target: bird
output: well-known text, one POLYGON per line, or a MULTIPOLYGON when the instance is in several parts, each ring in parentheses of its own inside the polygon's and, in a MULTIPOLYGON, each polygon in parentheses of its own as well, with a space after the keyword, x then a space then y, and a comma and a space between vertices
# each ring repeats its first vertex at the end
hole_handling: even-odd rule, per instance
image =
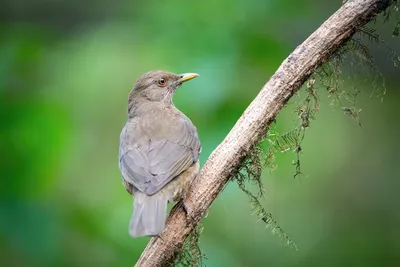
POLYGON ((172 99, 175 92, 182 84, 199 76, 197 73, 174 74, 170 72, 158 70, 147 72, 138 78, 128 98, 128 119, 120 134, 119 159, 119 167, 121 172, 123 184, 128 192, 133 196, 133 213, 129 225, 129 233, 131 237, 154 236, 160 236, 165 227, 167 215, 167 202, 176 202, 184 198, 188 186, 200 170, 199 157, 201 146, 197 130, 191 120, 179 110, 175 106, 172 99))

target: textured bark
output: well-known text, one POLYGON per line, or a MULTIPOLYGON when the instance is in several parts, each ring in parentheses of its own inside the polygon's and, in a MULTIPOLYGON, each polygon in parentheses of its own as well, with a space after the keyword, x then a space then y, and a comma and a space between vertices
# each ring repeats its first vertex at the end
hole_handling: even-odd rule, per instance
POLYGON ((235 172, 250 149, 256 145, 266 133, 269 126, 288 100, 302 85, 317 67, 326 62, 332 54, 362 26, 367 23, 391 4, 389 0, 353 0, 347 2, 286 58, 277 71, 264 86, 258 95, 244 112, 228 135, 218 147, 212 153, 203 168, 190 187, 185 202, 188 212, 188 217, 180 204, 176 205, 171 212, 165 230, 160 238, 156 237, 152 238, 135 266, 164 266, 170 264, 182 246, 186 238, 197 225, 209 207, 235 172))

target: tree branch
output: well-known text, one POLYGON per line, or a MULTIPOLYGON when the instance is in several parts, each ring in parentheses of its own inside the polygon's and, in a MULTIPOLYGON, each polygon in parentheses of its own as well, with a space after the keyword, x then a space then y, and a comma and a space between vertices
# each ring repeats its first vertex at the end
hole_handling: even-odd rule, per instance
POLYGON ((247 154, 264 136, 269 126, 274 120, 278 113, 289 99, 302 85, 317 67, 324 63, 334 54, 338 47, 344 43, 360 28, 389 6, 394 1, 386 0, 353 0, 346 3, 326 21, 286 59, 242 115, 228 135, 210 156, 200 173, 190 186, 185 202, 188 212, 188 217, 180 204, 176 205, 172 210, 161 238, 156 237, 152 238, 135 266, 164 266, 172 263, 174 258, 181 248, 187 236, 192 232, 214 200, 237 170, 242 161, 247 154))

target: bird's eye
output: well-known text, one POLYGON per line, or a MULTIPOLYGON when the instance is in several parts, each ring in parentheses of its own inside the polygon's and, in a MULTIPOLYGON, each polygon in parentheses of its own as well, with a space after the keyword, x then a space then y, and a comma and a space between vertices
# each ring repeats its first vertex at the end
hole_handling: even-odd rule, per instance
POLYGON ((159 86, 164 87, 165 86, 167 82, 165 78, 160 78, 157 83, 158 83, 159 86))

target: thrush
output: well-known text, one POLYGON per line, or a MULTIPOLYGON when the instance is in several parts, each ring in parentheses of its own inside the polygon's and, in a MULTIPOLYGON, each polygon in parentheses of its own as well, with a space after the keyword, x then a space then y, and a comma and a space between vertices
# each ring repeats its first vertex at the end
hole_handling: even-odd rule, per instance
POLYGON ((164 229, 167 215, 167 202, 174 202, 184 197, 186 188, 199 171, 199 155, 201 147, 197 131, 191 120, 175 107, 172 100, 175 91, 183 83, 197 77, 197 73, 188 73, 179 75, 164 71, 151 71, 141 76, 136 82, 128 97, 128 120, 120 135, 119 166, 122 176, 123 183, 126 189, 133 197, 133 214, 130 221, 129 232, 132 237, 160 235, 164 229))

